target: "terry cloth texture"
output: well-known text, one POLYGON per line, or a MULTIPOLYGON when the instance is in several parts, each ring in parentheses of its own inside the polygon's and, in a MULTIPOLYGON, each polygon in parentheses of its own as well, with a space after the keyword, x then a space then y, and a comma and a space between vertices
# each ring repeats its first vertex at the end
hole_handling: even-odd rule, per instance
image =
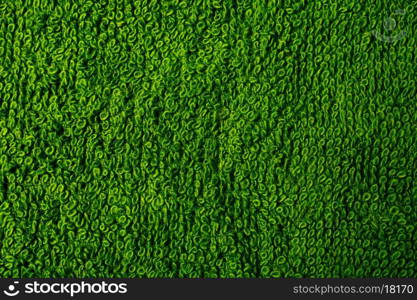
POLYGON ((417 277, 417 194, 416 1, 290 0, 165 0, 161 1, 105 0, 1 0, 0 11, 0 277, 417 277))

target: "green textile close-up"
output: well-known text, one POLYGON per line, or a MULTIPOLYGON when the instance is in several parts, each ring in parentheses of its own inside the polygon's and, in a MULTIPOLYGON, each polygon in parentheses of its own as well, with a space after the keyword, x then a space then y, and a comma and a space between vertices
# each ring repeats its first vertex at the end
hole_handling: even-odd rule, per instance
POLYGON ((417 277, 417 93, 416 89, 417 37, 417 1, 289 0, 26 0, 0 0, 0 277, 58 278, 67 277, 119 278, 130 277, 204 278, 277 277, 417 277))

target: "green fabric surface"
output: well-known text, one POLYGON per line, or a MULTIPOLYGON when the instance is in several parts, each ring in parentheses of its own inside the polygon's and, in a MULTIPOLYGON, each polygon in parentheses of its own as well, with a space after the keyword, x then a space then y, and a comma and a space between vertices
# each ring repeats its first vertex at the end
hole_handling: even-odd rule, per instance
POLYGON ((197 1, 69 0, 1 0, 0 5, 0 277, 366 277, 417 277, 417 129, 416 56, 417 1, 289 0, 201 0, 197 1))

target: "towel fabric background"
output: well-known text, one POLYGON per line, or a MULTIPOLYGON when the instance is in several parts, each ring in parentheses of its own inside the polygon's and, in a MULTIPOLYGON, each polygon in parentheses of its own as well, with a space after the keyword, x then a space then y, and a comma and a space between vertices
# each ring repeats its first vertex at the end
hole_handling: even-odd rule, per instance
POLYGON ((417 194, 416 1, 242 0, 157 1, 109 0, 3 0, 0 4, 0 277, 417 277, 417 194))

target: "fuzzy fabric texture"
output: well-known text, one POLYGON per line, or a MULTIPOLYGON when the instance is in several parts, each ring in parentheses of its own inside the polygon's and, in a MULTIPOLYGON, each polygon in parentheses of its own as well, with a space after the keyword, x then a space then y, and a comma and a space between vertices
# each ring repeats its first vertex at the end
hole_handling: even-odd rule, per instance
POLYGON ((377 277, 417 277, 417 184, 416 1, 290 0, 137 0, 1 0, 0 5, 0 277, 377 277))

